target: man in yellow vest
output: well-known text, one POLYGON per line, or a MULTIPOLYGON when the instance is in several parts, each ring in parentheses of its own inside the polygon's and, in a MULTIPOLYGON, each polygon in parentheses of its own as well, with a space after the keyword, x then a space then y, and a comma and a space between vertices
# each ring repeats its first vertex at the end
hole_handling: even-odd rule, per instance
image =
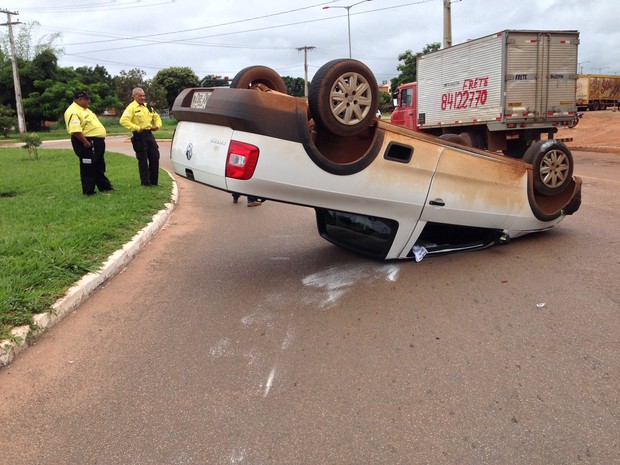
POLYGON ((131 140, 138 162, 139 173, 142 186, 158 186, 159 162, 160 154, 156 140, 152 133, 162 127, 162 122, 158 113, 150 105, 145 104, 146 98, 144 91, 140 88, 135 88, 132 92, 133 101, 127 106, 120 119, 120 124, 133 132, 131 140))
POLYGON ((97 117, 89 108, 90 96, 84 91, 76 91, 73 96, 73 102, 64 113, 64 117, 67 130, 70 135, 73 149, 80 160, 80 173, 83 195, 95 195, 95 186, 102 192, 114 190, 105 174, 106 168, 104 159, 106 130, 97 117))

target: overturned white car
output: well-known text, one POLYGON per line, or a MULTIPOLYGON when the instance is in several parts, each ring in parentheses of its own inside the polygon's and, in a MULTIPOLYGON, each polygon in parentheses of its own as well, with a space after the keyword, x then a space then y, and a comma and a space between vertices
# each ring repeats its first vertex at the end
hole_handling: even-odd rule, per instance
POLYGON ((573 175, 573 160, 570 151, 560 142, 552 140, 538 142, 530 147, 523 161, 465 146, 454 134, 439 138, 418 133, 377 119, 378 91, 374 76, 363 63, 343 58, 328 63, 317 72, 311 84, 309 101, 286 95, 284 83, 274 70, 261 66, 246 68, 236 76, 230 88, 196 88, 184 90, 176 99, 172 112, 179 122, 172 143, 172 163, 176 173, 191 180, 222 190, 315 208, 319 234, 336 245, 379 259, 405 259, 423 255, 481 248, 529 233, 549 229, 580 207, 581 180, 573 175))

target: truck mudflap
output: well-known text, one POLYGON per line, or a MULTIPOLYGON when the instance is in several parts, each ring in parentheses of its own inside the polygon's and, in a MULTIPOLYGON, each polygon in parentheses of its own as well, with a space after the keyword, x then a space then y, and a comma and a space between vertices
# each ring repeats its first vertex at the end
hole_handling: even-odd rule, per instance
POLYGON ((582 181, 580 177, 574 176, 569 185, 563 192, 555 196, 542 196, 534 193, 531 172, 529 178, 528 198, 533 213, 538 220, 543 221, 552 221, 562 216, 571 215, 579 209, 581 204, 581 193, 582 181))

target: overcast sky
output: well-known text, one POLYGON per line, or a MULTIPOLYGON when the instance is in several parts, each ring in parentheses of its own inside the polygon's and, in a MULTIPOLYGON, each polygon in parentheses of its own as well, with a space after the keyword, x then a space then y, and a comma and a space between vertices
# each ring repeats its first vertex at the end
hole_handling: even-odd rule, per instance
MULTIPOLYGON (((55 44, 64 49, 59 65, 75 67, 103 65, 113 77, 123 70, 142 68, 150 78, 159 70, 169 67, 189 67, 201 78, 210 74, 232 77, 245 66, 267 65, 284 76, 304 77, 304 52, 297 50, 303 47, 316 47, 307 53, 309 79, 325 63, 336 58, 346 58, 349 54, 347 10, 350 15, 352 57, 363 61, 371 68, 380 83, 397 76, 398 55, 408 49, 418 53, 429 43, 443 41, 443 0, 328 0, 323 2, 309 0, 79 0, 1 0, 0 8, 19 13, 13 20, 41 23, 36 33, 43 35, 61 32, 63 37, 55 44)), ((507 29, 579 30, 580 36, 578 73, 620 74, 620 3, 616 0, 453 0, 451 6, 453 45, 507 29)))

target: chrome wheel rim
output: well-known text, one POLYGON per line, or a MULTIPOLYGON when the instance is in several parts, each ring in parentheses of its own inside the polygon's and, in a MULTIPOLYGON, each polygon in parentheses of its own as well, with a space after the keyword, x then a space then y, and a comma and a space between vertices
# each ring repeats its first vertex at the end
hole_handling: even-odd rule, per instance
POLYGON ((337 121, 347 126, 352 126, 361 122, 368 114, 371 110, 372 104, 372 91, 368 82, 361 74, 352 72, 341 75, 336 81, 332 87, 330 94, 330 106, 331 112, 337 121))
POLYGON ((560 187, 566 180, 569 172, 569 160, 566 154, 560 150, 551 150, 543 156, 540 168, 540 176, 543 183, 546 186, 553 189, 560 187))

